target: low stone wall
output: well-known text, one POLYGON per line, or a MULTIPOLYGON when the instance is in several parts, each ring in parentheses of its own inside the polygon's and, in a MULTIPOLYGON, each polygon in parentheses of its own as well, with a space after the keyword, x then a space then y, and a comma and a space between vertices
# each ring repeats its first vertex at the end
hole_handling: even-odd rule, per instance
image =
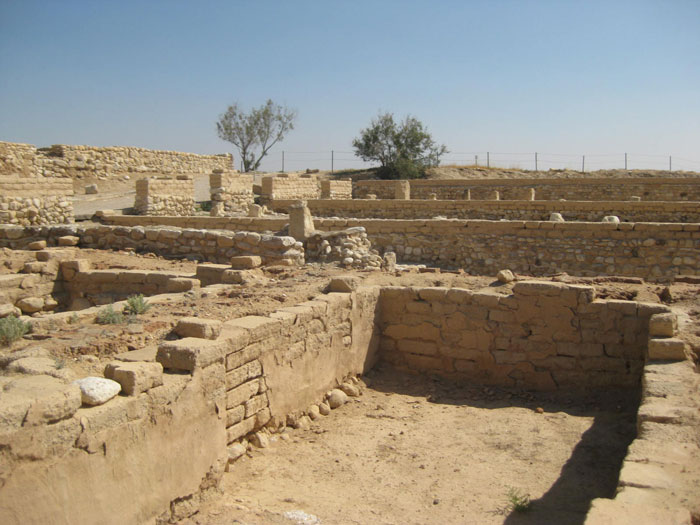
POLYGON ((572 390, 600 387, 638 387, 645 360, 650 315, 670 310, 664 305, 596 299, 593 287, 532 281, 515 283, 512 296, 443 288, 383 288, 381 295, 381 357, 401 369, 435 373, 487 385, 502 385, 545 390, 563 389, 572 390))
POLYGON ((166 177, 140 179, 136 181, 136 194, 134 207, 136 214, 163 216, 180 216, 193 215, 195 207, 194 192, 194 182, 191 176, 179 176, 175 178, 166 177))
MULTIPOLYGON (((412 200, 383 200, 356 199, 352 200, 310 200, 306 203, 314 217, 326 217, 398 219, 429 219, 439 216, 446 218, 492 220, 512 220, 547 221, 551 213, 561 213, 566 221, 588 221, 599 222, 606 216, 614 215, 624 222, 700 222, 700 204, 693 202, 633 202, 549 201, 508 201, 502 200, 478 201, 412 200)), ((294 201, 281 201, 277 200, 267 205, 275 211, 285 213, 294 201)))
MULTIPOLYGON (((626 201, 637 195, 644 201, 700 201, 700 178, 593 178, 583 177, 576 179, 491 179, 484 180, 464 179, 434 180, 428 179, 410 180, 410 199, 429 199, 433 193, 439 200, 492 200, 497 190, 502 200, 529 200, 530 190, 535 189, 535 200, 557 200, 561 199, 581 201, 626 201)), ((371 180, 361 180, 354 183, 353 194, 355 198, 366 199, 368 194, 375 194, 378 199, 395 199, 397 181, 371 180)))
POLYGON ((320 199, 352 199, 352 180, 320 180, 321 188, 320 199))
POLYGON ((261 201, 262 205, 278 199, 289 200, 319 199, 320 191, 318 178, 314 175, 310 174, 277 174, 262 177, 261 201))
POLYGON ((108 214, 100 214, 100 220, 105 224, 119 226, 169 226, 181 228, 213 229, 256 232, 261 233, 279 231, 290 222, 288 217, 276 218, 223 217, 189 216, 185 217, 155 216, 135 216, 108 214))
POLYGON ((72 223, 74 219, 72 199, 73 191, 72 182, 63 180, 39 177, 0 176, 0 224, 13 224, 25 226, 34 225, 72 223))
POLYGON ((254 203, 255 196, 253 192, 253 175, 249 174, 233 172, 215 171, 210 176, 210 190, 212 205, 211 212, 211 216, 215 217, 226 216, 233 214, 239 214, 247 212, 249 205, 254 203))
POLYGON ((316 229, 337 230, 355 226, 365 226, 372 247, 381 252, 396 251, 398 261, 441 266, 447 268, 461 268, 473 274, 494 275, 503 268, 527 275, 551 275, 562 272, 582 276, 615 275, 642 277, 651 281, 669 281, 679 274, 698 275, 700 271, 700 224, 547 222, 521 221, 403 220, 324 219, 315 221, 316 229))
POLYGON ((302 244, 287 236, 262 235, 257 233, 241 231, 237 232, 209 231, 190 229, 143 227, 120 227, 92 225, 87 226, 17 227, 0 227, 0 247, 7 247, 13 249, 26 249, 29 243, 38 240, 46 240, 49 246, 57 246, 59 237, 69 235, 79 237, 78 245, 83 248, 112 249, 130 249, 141 252, 153 252, 164 256, 179 257, 192 257, 199 260, 222 263, 229 263, 232 256, 247 255, 259 255, 264 265, 276 264, 295 265, 304 263, 304 252, 302 244))
MULTIPOLYGON (((318 231, 337 231, 360 226, 365 228, 372 247, 382 254, 387 251, 395 251, 399 262, 425 264, 447 268, 461 268, 471 273, 493 275, 505 268, 527 275, 550 275, 562 272, 582 276, 615 275, 641 277, 651 281, 668 281, 679 275, 700 275, 700 223, 603 223, 535 221, 419 220, 345 219, 317 218, 313 224, 318 231)), ((251 231, 283 227, 289 219, 221 219, 205 218, 153 218, 153 221, 165 221, 169 224, 196 224, 199 228, 245 229, 251 231)), ((110 223, 133 224, 139 222, 137 217, 105 216, 110 223)))
POLYGON ((231 154, 205 155, 131 147, 106 147, 67 145, 54 145, 48 148, 37 149, 34 145, 4 142, 0 142, 0 174, 73 178, 94 177, 116 177, 136 173, 160 173, 193 174, 209 173, 215 169, 231 169, 234 161, 231 154))

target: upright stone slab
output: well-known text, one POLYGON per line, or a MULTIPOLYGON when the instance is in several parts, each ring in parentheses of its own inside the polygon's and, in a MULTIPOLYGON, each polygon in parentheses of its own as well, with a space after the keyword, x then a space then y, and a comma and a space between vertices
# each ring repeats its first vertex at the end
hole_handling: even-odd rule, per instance
POLYGON ((289 235, 298 241, 305 241, 315 230, 313 220, 305 201, 298 201, 289 207, 289 213, 290 218, 289 229, 289 235))
POLYGON ((395 200, 410 200, 410 185, 409 181, 405 180, 399 180, 395 182, 395 200))

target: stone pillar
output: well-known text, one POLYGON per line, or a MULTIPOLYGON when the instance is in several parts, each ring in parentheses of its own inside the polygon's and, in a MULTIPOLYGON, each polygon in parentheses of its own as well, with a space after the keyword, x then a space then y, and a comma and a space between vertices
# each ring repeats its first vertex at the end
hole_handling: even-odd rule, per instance
POLYGON ((528 195, 528 200, 530 201, 534 201, 535 199, 535 189, 530 187, 528 195))
POLYGON ((303 242, 313 233, 315 229, 312 217, 305 201, 298 201, 290 206, 289 211, 290 222, 289 225, 289 235, 298 241, 303 242))
POLYGON ((399 180, 395 182, 395 199, 400 200, 410 200, 410 185, 409 181, 405 180, 399 180))
POLYGON ((496 189, 493 193, 493 200, 499 201, 500 199, 500 192, 497 190, 496 189))
POLYGON ((465 189, 462 196, 463 200, 471 200, 471 193, 470 189, 465 189))

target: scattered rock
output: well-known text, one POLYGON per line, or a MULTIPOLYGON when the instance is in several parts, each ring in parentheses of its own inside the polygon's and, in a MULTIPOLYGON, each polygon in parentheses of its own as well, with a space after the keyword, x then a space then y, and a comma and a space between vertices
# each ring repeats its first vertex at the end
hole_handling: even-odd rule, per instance
POLYGON ((245 454, 247 450, 243 444, 239 443, 235 443, 228 447, 228 459, 229 463, 233 462, 245 454))
POLYGON ((38 240, 40 241, 35 241, 28 244, 28 249, 34 251, 46 249, 46 241, 44 240, 38 240))
POLYGON ((347 394, 342 390, 338 389, 334 389, 329 393, 327 401, 331 409, 338 408, 347 402, 348 398, 347 394))
POLYGON ((515 280, 515 277, 512 271, 508 269, 504 269, 504 270, 499 271, 497 275, 497 280, 502 283, 507 283, 511 282, 515 280))
POLYGON ((85 194, 88 195, 93 194, 97 194, 98 192, 98 188, 97 184, 91 184, 85 186, 85 194))
POLYGON ((675 300, 671 292, 670 287, 667 286, 663 288, 663 289, 658 295, 660 300, 665 303, 671 303, 675 300))
POLYGON ((349 293, 357 289, 359 285, 360 281, 357 277, 349 276, 344 276, 340 277, 333 278, 330 282, 328 286, 328 291, 331 292, 349 293))
POLYGON ((222 321, 207 319, 202 319, 195 317, 186 317, 179 320, 175 328, 175 332, 181 337, 191 337, 214 340, 220 335, 222 327, 222 321))
POLYGON ((331 410, 330 406, 326 403, 324 402, 325 403, 321 403, 318 405, 319 411, 319 413, 324 416, 326 416, 330 414, 331 410))
POLYGON ((360 393, 358 388, 354 385, 346 382, 340 385, 339 389, 343 391, 347 396, 352 397, 358 397, 360 393))
POLYGON ((561 213, 554 212, 550 214, 549 221, 554 222, 566 222, 561 214, 561 213))
POLYGON ((20 309, 11 304, 0 304, 0 318, 9 317, 7 316, 13 315, 19 317, 22 313, 20 309))
POLYGON ((90 406, 101 405, 118 395, 121 390, 121 385, 117 382, 109 379, 97 377, 88 377, 72 382, 79 387, 81 392, 82 403, 90 406))
POLYGON ((308 410, 308 417, 313 421, 314 421, 320 418, 320 411, 318 406, 316 405, 311 405, 308 410))
POLYGON ((300 430, 308 430, 310 427, 310 419, 306 416, 300 416, 296 421, 294 428, 300 430))
POLYGON ((72 236, 68 235, 70 236, 63 236, 58 238, 58 246, 76 246, 79 244, 80 238, 76 236, 72 236))
POLYGON ((250 443, 254 445, 255 447, 260 448, 267 448, 269 445, 269 438, 266 433, 261 432, 257 432, 252 434, 250 438, 250 443))
POLYGON ((29 314, 34 313, 42 310, 44 306, 44 299, 39 297, 28 297, 21 299, 17 302, 16 306, 20 308, 24 314, 29 314))
POLYGON ((618 224, 621 222, 620 221, 619 217, 615 216, 605 216, 602 221, 602 222, 607 223, 614 223, 618 224))

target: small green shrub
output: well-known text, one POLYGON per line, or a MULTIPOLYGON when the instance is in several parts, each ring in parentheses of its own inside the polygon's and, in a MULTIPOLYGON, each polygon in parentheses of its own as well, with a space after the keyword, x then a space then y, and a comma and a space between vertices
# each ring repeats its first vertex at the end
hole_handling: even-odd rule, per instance
POLYGON ((124 309, 124 313, 128 315, 137 315, 142 314, 146 312, 150 309, 151 305, 145 300, 142 294, 132 295, 127 298, 127 304, 124 309))
POLYGON ((531 506, 531 502, 529 494, 521 492, 520 490, 513 487, 510 487, 507 492, 506 496, 508 501, 507 508, 508 511, 514 511, 520 513, 530 510, 531 506))
POLYGON ((74 312, 70 317, 69 317, 67 322, 72 325, 74 324, 78 324, 80 320, 78 314, 74 312))
POLYGON ((4 346, 8 346, 28 333, 31 332, 31 323, 23 321, 14 315, 12 315, 0 319, 0 345, 4 346))
POLYGON ((101 325, 112 324, 119 324, 123 323, 125 319, 123 314, 115 311, 112 305, 108 305, 99 311, 96 317, 96 322, 101 325))

